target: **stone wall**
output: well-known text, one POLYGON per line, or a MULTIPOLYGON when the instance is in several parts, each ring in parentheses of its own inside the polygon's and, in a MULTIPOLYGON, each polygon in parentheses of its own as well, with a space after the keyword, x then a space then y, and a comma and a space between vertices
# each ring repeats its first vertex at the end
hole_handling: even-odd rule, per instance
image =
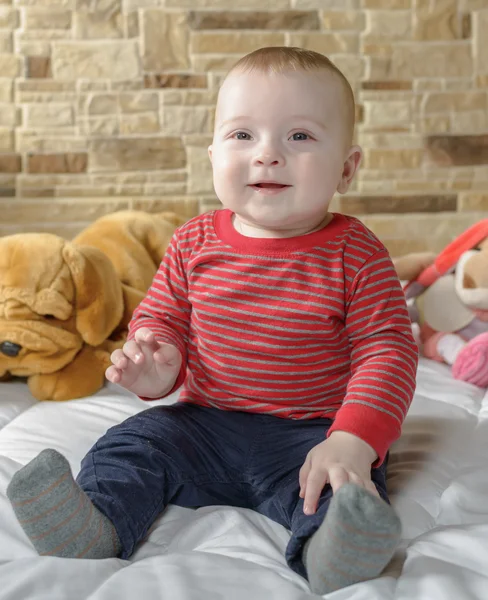
POLYGON ((227 68, 244 53, 265 45, 298 45, 320 51, 330 56, 351 80, 358 104, 357 140, 365 149, 365 161, 352 192, 334 200, 334 209, 359 216, 378 233, 394 254, 414 249, 439 248, 472 223, 488 214, 488 0, 177 0, 0 0, 0 235, 21 231, 51 231, 70 236, 99 215, 126 208, 141 208, 152 211, 174 208, 189 216, 216 206, 207 151, 213 124, 213 110, 219 83, 227 68))

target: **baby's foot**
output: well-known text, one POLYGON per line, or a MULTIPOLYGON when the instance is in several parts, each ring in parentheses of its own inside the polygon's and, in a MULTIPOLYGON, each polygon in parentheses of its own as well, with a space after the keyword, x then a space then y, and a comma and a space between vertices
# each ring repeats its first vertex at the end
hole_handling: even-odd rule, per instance
POLYGON ((324 521, 305 546, 303 557, 312 591, 317 594, 325 594, 359 582, 379 576, 391 559, 400 539, 401 531, 401 523, 393 508, 383 500, 357 485, 349 483, 344 485, 334 494, 324 521))
POLYGON ((7 489, 7 494, 19 522, 39 554, 70 558, 102 558, 115 557, 121 552, 121 545, 114 527, 110 520, 95 507, 90 499, 73 479, 69 464, 63 456, 53 449, 46 449, 15 474, 7 489))

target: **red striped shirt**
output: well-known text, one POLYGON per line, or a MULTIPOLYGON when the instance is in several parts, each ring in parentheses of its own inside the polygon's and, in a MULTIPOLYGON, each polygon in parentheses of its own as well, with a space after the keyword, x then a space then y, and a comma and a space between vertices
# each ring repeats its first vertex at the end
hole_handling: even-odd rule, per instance
POLYGON ((418 351, 412 334, 403 291, 388 253, 380 241, 357 219, 336 214, 330 224, 320 231, 293 238, 270 239, 244 237, 233 228, 231 211, 225 209, 204 214, 191 220, 176 231, 146 297, 135 312, 129 327, 129 338, 138 328, 149 327, 161 341, 175 345, 183 355, 183 366, 173 390, 182 385, 180 400, 223 409, 265 413, 291 419, 334 418, 330 431, 343 430, 358 436, 373 447, 382 461, 391 443, 397 439, 414 393, 418 351))

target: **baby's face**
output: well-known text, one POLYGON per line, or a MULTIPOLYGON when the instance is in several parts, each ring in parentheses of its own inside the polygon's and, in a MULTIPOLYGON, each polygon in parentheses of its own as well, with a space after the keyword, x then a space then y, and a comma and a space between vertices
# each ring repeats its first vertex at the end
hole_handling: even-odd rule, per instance
POLYGON ((344 181, 345 164, 351 152, 345 107, 345 96, 340 83, 334 75, 324 71, 315 73, 293 72, 281 75, 256 72, 231 74, 220 91, 213 142, 209 149, 213 170, 215 191, 222 204, 233 211, 246 222, 265 230, 277 231, 316 225, 327 213, 328 206, 336 190, 345 192, 344 181))

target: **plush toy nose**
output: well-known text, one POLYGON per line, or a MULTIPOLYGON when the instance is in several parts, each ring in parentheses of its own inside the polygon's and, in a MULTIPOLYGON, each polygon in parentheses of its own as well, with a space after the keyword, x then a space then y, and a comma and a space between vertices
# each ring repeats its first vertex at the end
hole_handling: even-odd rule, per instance
POLYGON ((0 352, 5 355, 11 357, 16 357, 19 353, 22 348, 21 346, 12 342, 8 341, 3 341, 5 342, 0 343, 0 352))

